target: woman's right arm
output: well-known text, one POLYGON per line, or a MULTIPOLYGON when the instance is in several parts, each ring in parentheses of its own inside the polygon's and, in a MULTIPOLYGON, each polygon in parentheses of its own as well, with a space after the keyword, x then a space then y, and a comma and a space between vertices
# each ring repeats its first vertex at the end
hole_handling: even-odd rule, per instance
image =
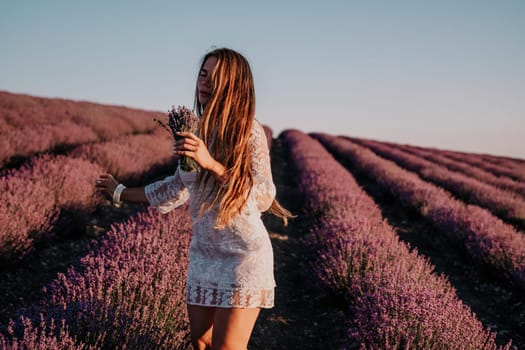
POLYGON ((123 190, 120 197, 121 201, 130 202, 142 202, 149 203, 149 202, 145 194, 145 187, 134 187, 132 188, 127 188, 123 190))
POLYGON ((184 204, 189 199, 190 195, 189 189, 185 186, 180 177, 180 168, 178 167, 174 175, 166 177, 162 180, 152 183, 144 187, 144 194, 149 204, 156 207, 163 214, 168 212, 184 204))
MULTIPOLYGON (((116 188, 119 184, 115 178, 110 174, 101 174, 96 181, 96 189, 104 193, 112 198, 116 188)), ((145 187, 134 187, 132 188, 126 188, 121 192, 120 199, 121 201, 134 202, 149 202, 145 194, 145 187)))
MULTIPOLYGON (((156 207, 161 213, 165 213, 185 203, 189 198, 189 191, 182 182, 179 175, 178 167, 175 175, 166 177, 165 179, 152 183, 144 187, 125 188, 120 194, 120 201, 133 202, 143 202, 156 207)), ((96 181, 96 188, 113 198, 116 189, 119 184, 110 174, 102 174, 96 181)))

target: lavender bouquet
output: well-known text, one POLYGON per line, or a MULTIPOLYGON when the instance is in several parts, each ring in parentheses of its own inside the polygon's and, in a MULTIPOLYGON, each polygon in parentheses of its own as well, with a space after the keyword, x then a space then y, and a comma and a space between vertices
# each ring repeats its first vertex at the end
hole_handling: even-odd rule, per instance
MULTIPOLYGON (((175 133, 183 131, 195 133, 199 123, 199 119, 191 110, 184 106, 178 106, 176 109, 173 105, 172 108, 168 113, 168 120, 167 124, 157 119, 154 119, 162 126, 177 140, 183 138, 175 133)), ((192 158, 185 156, 179 157, 179 164, 182 170, 187 172, 196 171, 198 166, 192 158)))

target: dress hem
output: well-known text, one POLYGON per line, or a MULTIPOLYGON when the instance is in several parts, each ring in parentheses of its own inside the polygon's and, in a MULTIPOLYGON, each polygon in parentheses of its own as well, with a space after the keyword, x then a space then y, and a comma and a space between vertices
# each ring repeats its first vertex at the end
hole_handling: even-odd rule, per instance
POLYGON ((228 289, 210 288, 204 287, 197 285, 188 284, 186 288, 186 303, 188 304, 212 307, 233 308, 270 308, 274 307, 274 288, 251 289, 237 288, 228 289))
POLYGON ((274 305, 269 305, 249 306, 233 305, 229 306, 219 305, 209 305, 211 304, 192 302, 186 301, 186 304, 189 305, 200 306, 214 308, 236 309, 270 309, 274 308, 274 305))

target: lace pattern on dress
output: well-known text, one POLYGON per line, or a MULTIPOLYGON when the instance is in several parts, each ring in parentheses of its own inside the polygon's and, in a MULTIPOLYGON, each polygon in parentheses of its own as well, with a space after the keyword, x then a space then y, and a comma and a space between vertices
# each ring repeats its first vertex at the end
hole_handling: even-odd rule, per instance
POLYGON ((169 176, 164 179, 145 186, 145 195, 150 205, 155 206, 160 212, 164 214, 177 207, 181 206, 189 199, 190 193, 187 187, 185 186, 180 177, 180 169, 178 166, 174 176, 169 176))
POLYGON ((251 195, 255 197, 255 201, 257 205, 257 209, 262 212, 268 210, 271 205, 276 194, 276 189, 272 179, 270 156, 266 135, 262 126, 258 121, 254 121, 254 125, 251 137, 249 143, 249 148, 251 156, 251 168, 254 179, 254 184, 251 195))
POLYGON ((194 286, 188 285, 186 289, 186 300, 188 304, 205 306, 224 307, 229 308, 233 307, 244 308, 272 308, 274 305, 274 289, 247 289, 243 288, 235 289, 225 289, 207 288, 199 286, 194 286))

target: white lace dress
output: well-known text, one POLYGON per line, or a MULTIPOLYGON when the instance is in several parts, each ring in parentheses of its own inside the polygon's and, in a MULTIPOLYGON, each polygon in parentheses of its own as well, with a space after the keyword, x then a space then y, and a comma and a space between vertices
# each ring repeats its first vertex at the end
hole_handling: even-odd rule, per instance
MULTIPOLYGON (((190 246, 190 252, 186 291, 186 300, 188 304, 219 307, 260 308, 271 308, 274 304, 274 295, 273 252, 268 233, 261 219, 261 213, 269 208, 275 196, 276 191, 271 172, 269 151, 264 130, 259 122, 254 121, 249 145, 254 183, 250 196, 240 215, 236 216, 224 229, 214 228, 217 211, 213 209, 196 218, 200 207, 199 194, 193 192, 193 185, 197 172, 184 172, 178 167, 174 175, 146 186, 145 193, 150 204, 158 208, 161 213, 165 213, 183 204, 189 199, 189 204, 193 227, 193 234, 190 246)), ((205 190, 209 191, 212 185, 207 185, 205 190)))

